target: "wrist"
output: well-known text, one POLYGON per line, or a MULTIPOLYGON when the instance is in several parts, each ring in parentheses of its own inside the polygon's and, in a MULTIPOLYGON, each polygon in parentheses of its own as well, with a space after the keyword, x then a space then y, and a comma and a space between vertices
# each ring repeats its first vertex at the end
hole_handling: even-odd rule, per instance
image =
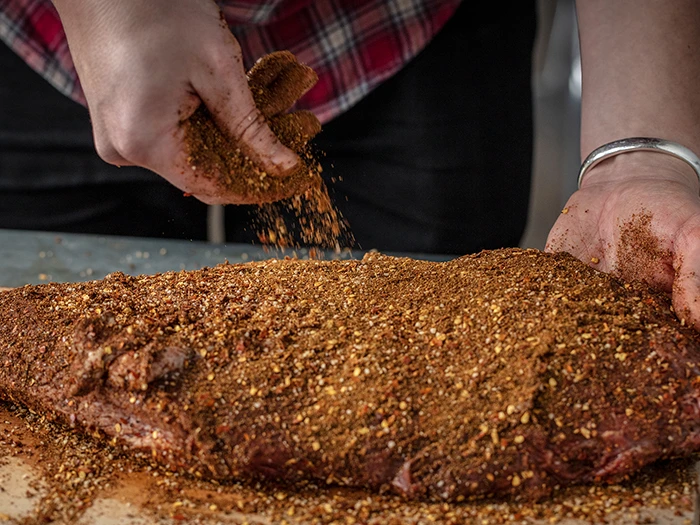
POLYGON ((697 194, 700 192, 700 182, 694 169, 686 162, 671 155, 654 151, 628 151, 606 159, 588 170, 581 183, 581 189, 598 184, 640 182, 666 182, 685 186, 697 194))

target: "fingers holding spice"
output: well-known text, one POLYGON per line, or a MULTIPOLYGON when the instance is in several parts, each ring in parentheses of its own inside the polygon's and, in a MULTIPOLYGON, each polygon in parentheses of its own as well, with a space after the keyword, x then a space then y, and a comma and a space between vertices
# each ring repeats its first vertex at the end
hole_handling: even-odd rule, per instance
POLYGON ((311 69, 298 63, 290 52, 281 52, 263 58, 253 68, 248 76, 250 87, 246 83, 245 90, 251 101, 243 100, 244 104, 255 102, 255 110, 247 113, 251 126, 242 131, 240 127, 221 125, 221 114, 215 115, 211 103, 199 108, 180 124, 186 155, 184 173, 197 180, 200 187, 212 187, 216 189, 204 195, 200 193, 194 195, 207 203, 238 204, 259 204, 277 201, 300 194, 315 184, 320 185, 320 166, 307 147, 307 142, 321 130, 320 122, 312 113, 305 111, 283 113, 316 82, 316 76, 311 69), (281 171, 269 171, 256 152, 261 146, 264 151, 276 151, 280 148, 293 153, 296 163, 281 171), (267 135, 268 131, 274 138, 274 145, 270 145, 267 135))
POLYGON ((269 202, 293 194, 310 185, 312 170, 301 151, 293 151, 271 130, 269 119, 287 110, 317 80, 313 71, 297 62, 291 53, 283 53, 260 62, 254 70, 257 94, 254 98, 243 63, 241 49, 215 3, 196 0, 153 0, 149 2, 96 0, 85 5, 57 0, 56 4, 90 112, 98 154, 109 164, 141 166, 155 172, 183 191, 207 203, 254 203, 269 202), (198 140, 197 145, 227 147, 226 151, 197 151, 187 141, 193 124, 205 118, 214 124, 217 140, 198 140), (268 183, 276 178, 285 177, 297 182, 268 183), (223 156, 238 157, 237 162, 220 162, 223 156), (219 162, 201 162, 219 157, 219 162))
POLYGON ((298 147, 300 152, 298 167, 285 177, 271 177, 250 158, 244 154, 236 140, 222 132, 215 123, 208 110, 202 106, 188 119, 182 123, 182 128, 187 155, 185 171, 190 173, 192 178, 198 181, 200 188, 213 188, 208 194, 196 194, 195 196, 206 203, 233 204, 258 204, 274 202, 302 193, 320 180, 320 166, 310 153, 306 153, 306 146, 309 136, 290 126, 289 119, 279 120, 274 128, 279 134, 290 133, 281 137, 281 142, 292 147, 298 147))
POLYGON ((296 151, 303 149, 309 141, 321 131, 321 124, 312 112, 301 110, 293 112, 279 115, 272 118, 270 124, 273 131, 286 146, 296 151))
POLYGON ((223 48, 220 55, 212 63, 213 74, 208 74, 195 78, 193 86, 207 108, 213 120, 223 133, 235 140, 239 149, 268 175, 274 177, 290 175, 298 166, 300 162, 298 156, 282 144, 270 128, 266 119, 254 100, 242 63, 240 47, 233 36, 228 34, 231 44, 223 48))
POLYGON ((290 51, 280 51, 262 57, 251 69, 248 74, 248 82, 256 104, 265 117, 269 118, 289 110, 298 99, 314 86, 318 79, 316 73, 309 67, 300 63, 290 51))

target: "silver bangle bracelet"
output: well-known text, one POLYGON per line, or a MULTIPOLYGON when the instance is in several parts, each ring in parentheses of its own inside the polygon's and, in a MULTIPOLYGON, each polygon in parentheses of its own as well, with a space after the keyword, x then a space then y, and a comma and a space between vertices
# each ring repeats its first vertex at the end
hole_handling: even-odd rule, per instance
POLYGON ((670 141, 660 139, 643 137, 635 137, 633 138, 627 138, 607 143, 591 152, 584 161, 581 166, 578 177, 578 188, 580 189, 584 177, 587 171, 602 161, 613 156, 623 153, 634 151, 654 151, 671 155, 679 159, 684 161, 692 167, 700 182, 700 158, 688 148, 680 144, 670 141))

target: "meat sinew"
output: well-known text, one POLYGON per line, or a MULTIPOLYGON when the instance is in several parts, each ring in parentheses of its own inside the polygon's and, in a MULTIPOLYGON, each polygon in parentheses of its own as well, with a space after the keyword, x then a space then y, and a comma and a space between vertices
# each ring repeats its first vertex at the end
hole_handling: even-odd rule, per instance
POLYGON ((659 458, 683 455, 700 449, 700 347, 697 334, 677 321, 666 298, 598 272, 567 255, 515 250, 495 250, 442 263, 370 255, 361 261, 270 261, 143 277, 115 274, 91 283, 28 286, 0 294, 0 396, 135 450, 150 452, 161 464, 216 479, 267 479, 291 483, 303 480, 400 492, 408 497, 455 500, 482 495, 539 497, 558 485, 618 479, 659 458))

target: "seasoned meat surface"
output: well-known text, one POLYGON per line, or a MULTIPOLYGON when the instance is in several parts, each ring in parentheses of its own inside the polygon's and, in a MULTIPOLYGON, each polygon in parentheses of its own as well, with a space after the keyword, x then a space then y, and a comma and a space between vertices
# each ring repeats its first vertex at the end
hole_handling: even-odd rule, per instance
POLYGON ((700 347, 697 333, 678 322, 666 297, 598 272, 566 254, 547 254, 533 250, 503 249, 438 263, 370 254, 361 261, 276 260, 141 277, 114 274, 95 282, 27 286, 0 294, 0 398, 15 401, 101 439, 115 440, 133 450, 150 452, 163 466, 217 479, 265 479, 293 483, 306 480, 378 490, 393 490, 411 498, 458 501, 477 496, 544 496, 556 485, 616 480, 657 459, 689 454, 700 449, 700 347))

